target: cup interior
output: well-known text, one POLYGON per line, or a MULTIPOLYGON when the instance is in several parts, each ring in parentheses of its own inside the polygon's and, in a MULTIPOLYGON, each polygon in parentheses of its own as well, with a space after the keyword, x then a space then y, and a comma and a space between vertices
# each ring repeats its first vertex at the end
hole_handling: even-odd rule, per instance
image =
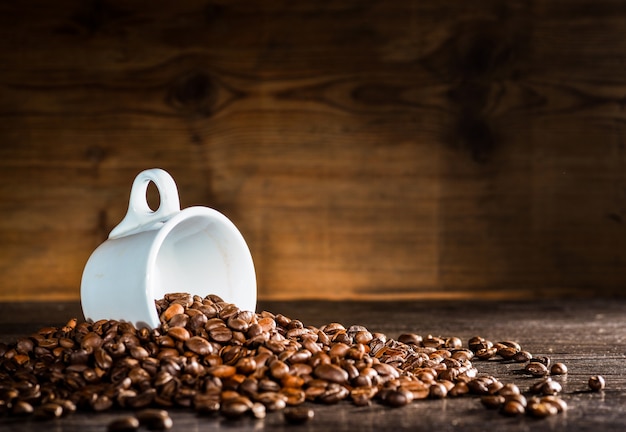
POLYGON ((169 230, 163 230, 161 244, 155 244, 156 254, 153 267, 149 272, 149 286, 155 299, 163 298, 165 294, 176 292, 184 292, 203 297, 209 294, 217 294, 227 301, 235 303, 242 309, 249 309, 251 303, 253 309, 256 302, 256 282, 250 252, 238 231, 234 227, 208 215, 198 214, 176 221, 172 220, 168 222, 169 230))

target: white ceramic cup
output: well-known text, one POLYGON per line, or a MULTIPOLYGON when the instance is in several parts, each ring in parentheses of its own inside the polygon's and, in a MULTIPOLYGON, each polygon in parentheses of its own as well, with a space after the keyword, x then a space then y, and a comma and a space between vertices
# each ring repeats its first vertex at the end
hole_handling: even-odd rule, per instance
POLYGON ((240 309, 254 311, 256 307, 256 278, 252 257, 243 236, 229 219, 217 211, 206 207, 190 207, 180 210, 177 187, 172 177, 163 169, 149 169, 137 175, 131 189, 128 212, 124 218, 111 232, 108 239, 92 253, 83 272, 81 284, 81 303, 84 316, 88 320, 112 319, 129 322, 138 327, 156 328, 160 324, 154 300, 163 298, 166 293, 184 292, 204 297, 209 294, 217 294, 226 301, 236 304, 240 309), (155 183, 160 195, 160 207, 153 212, 146 201, 146 191, 150 182, 155 183))

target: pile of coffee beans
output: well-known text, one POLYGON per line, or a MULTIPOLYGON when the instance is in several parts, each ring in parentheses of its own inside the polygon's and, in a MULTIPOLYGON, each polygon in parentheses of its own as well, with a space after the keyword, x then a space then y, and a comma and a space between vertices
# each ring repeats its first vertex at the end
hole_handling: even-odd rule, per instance
MULTIPOLYGON (((334 404, 344 400, 360 406, 379 403, 392 407, 404 406, 416 400, 477 395, 484 406, 509 416, 526 415, 544 417, 566 411, 567 403, 559 397, 561 386, 550 377, 567 373, 567 367, 561 363, 551 365, 548 357, 535 357, 513 341, 492 342, 481 337, 470 338, 466 348, 459 338, 403 334, 393 339, 359 325, 346 326, 335 322, 317 328, 280 314, 244 311, 214 295, 203 298, 184 293, 168 294, 155 304, 162 324, 157 329, 137 328, 128 323, 110 320, 82 323, 73 318, 63 328, 48 327, 10 344, 0 344, 0 413, 17 416, 34 416, 39 419, 58 418, 79 410, 100 412, 116 408, 130 409, 138 414, 118 419, 109 425, 109 430, 135 430, 145 423, 152 429, 168 429, 173 424, 166 410, 172 407, 190 408, 201 414, 218 413, 228 418, 249 417, 263 419, 268 411, 283 411, 286 422, 305 423, 314 417, 311 403, 334 404), (481 360, 496 359, 520 363, 520 371, 542 379, 524 392, 515 384, 505 384, 494 377, 481 375, 475 365, 481 360)), ((599 390, 605 386, 601 376, 589 380, 590 389, 599 390)))

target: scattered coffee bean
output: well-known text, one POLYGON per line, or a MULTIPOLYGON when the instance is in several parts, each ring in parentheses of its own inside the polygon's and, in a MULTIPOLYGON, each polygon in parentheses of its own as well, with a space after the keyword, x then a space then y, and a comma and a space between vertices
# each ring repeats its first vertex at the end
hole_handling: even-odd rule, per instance
POLYGON ((548 368, 550 367, 551 361, 549 357, 545 356, 537 356, 533 358, 533 361, 536 362, 541 363, 548 368))
POLYGON ((430 389, 429 394, 431 398, 438 399, 445 398, 448 392, 446 387, 441 383, 435 383, 430 386, 430 389))
MULTIPOLYGON (((340 323, 331 323, 317 328, 280 314, 242 311, 214 295, 203 297, 173 292, 154 302, 162 325, 152 330, 113 320, 82 322, 72 318, 64 327, 46 327, 11 344, 0 344, 0 414, 33 416, 39 419, 52 419, 71 414, 78 409, 106 411, 116 408, 136 410, 136 416, 121 417, 109 424, 109 431, 135 431, 142 425, 150 430, 165 430, 173 427, 167 408, 188 408, 202 414, 221 413, 224 417, 236 419, 246 416, 262 420, 268 411, 283 410, 285 420, 291 423, 305 422, 313 417, 313 411, 305 403, 335 404, 347 399, 359 407, 379 402, 389 407, 402 407, 416 400, 477 395, 484 406, 508 415, 528 414, 539 418, 566 410, 567 404, 556 395, 561 392, 561 385, 548 377, 532 385, 530 391, 538 396, 527 401, 515 384, 502 382, 492 376, 482 376, 472 362, 477 360, 529 362, 524 371, 538 377, 567 373, 562 362, 551 365, 548 357, 534 357, 514 341, 492 342, 480 336, 472 337, 465 348, 460 338, 403 333, 396 340, 358 325, 345 326, 340 323)), ((589 387, 603 389, 604 379, 591 377, 589 387)))
POLYGON ((551 395, 549 396, 545 396, 540 399, 540 402, 546 404, 550 404, 554 405, 559 413, 562 412, 566 411, 568 407, 566 402, 562 399, 561 398, 556 396, 551 395))
POLYGON ((525 413, 526 411, 525 405, 522 405, 519 401, 511 400, 504 403, 502 407, 502 414, 509 416, 515 416, 520 415, 525 413))
POLYGON ((605 387, 605 380, 602 376, 598 375, 589 378, 588 383, 589 388, 593 391, 599 391, 604 389, 605 387))
POLYGON ((314 418, 314 410, 309 408, 303 407, 290 407, 283 410, 284 417, 286 421, 292 424, 301 424, 309 421, 314 418))
POLYGON ((541 389, 541 393, 545 395, 554 395, 562 391, 562 387, 558 382, 550 380, 548 380, 542 385, 541 389))
POLYGON ((511 360, 515 362, 522 363, 529 362, 532 358, 532 354, 527 351, 517 351, 512 357, 511 360))
POLYGON ((25 401, 18 401, 14 403, 13 404, 11 410, 11 414, 18 416, 24 416, 32 414, 34 410, 33 406, 29 403, 25 401))
POLYGON ((147 427, 150 430, 164 430, 169 429, 173 426, 173 422, 171 418, 166 410, 158 409, 145 409, 137 412, 136 416, 139 421, 140 425, 147 427))
POLYGON ((140 426, 139 420, 133 416, 125 416, 116 419, 110 422, 107 427, 108 432, 133 432, 138 430, 140 426))
POLYGON ((41 405, 34 409, 33 413, 35 418, 41 420, 48 420, 61 417, 63 413, 62 405, 53 402, 49 402, 41 405))
POLYGON ((497 409, 501 407, 506 401, 505 397, 500 395, 485 395, 481 397, 481 403, 486 407, 490 409, 497 409))
POLYGON ((526 365, 525 369, 526 371, 534 376, 539 377, 545 376, 548 374, 548 370, 546 366, 542 363, 538 362, 533 359, 533 361, 532 361, 526 365))
POLYGON ((539 401, 534 401, 529 403, 526 409, 527 413, 534 417, 538 418, 542 418, 557 414, 558 410, 554 404, 550 403, 546 403, 539 401))
POLYGON ((550 370, 550 374, 553 375, 562 375, 567 374, 568 370, 566 365, 563 363, 558 362, 560 363, 555 363, 551 366, 550 370))

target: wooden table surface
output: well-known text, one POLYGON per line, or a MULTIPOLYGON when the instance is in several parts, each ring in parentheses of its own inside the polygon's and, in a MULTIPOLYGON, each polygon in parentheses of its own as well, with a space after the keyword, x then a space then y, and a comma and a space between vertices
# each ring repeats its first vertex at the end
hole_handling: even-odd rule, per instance
MULTIPOLYGON (((388 408, 375 403, 369 407, 357 407, 349 402, 328 406, 314 404, 315 416, 311 422, 294 428, 307 431, 452 430, 475 431, 491 430, 496 431, 626 431, 626 299, 578 299, 511 302, 453 301, 395 302, 261 302, 258 308, 300 319, 306 325, 318 326, 330 322, 365 325, 372 331, 380 331, 393 338, 404 332, 461 337, 465 346, 470 337, 479 335, 496 342, 502 340, 516 340, 527 350, 536 355, 545 355, 568 366, 569 374, 556 378, 563 386, 562 396, 569 404, 568 412, 545 419, 522 417, 510 418, 484 408, 476 396, 438 400, 420 400, 402 408, 388 408), (587 384, 589 376, 600 374, 606 379, 606 390, 599 392, 589 392, 587 384)), ((69 318, 82 316, 79 303, 0 303, 0 342, 10 342, 43 326, 64 324, 69 318)), ((235 421, 217 417, 203 417, 186 410, 170 410, 174 422, 173 431, 195 431, 226 430, 231 432, 293 429, 293 425, 286 424, 280 412, 269 413, 265 420, 244 419, 235 421)), ((104 413, 77 413, 65 418, 44 423, 28 419, 0 417, 0 431, 12 432, 49 428, 59 431, 105 431, 108 423, 122 413, 117 411, 104 413)), ((492 375, 504 382, 515 382, 523 391, 539 379, 520 373, 523 365, 496 361, 479 361, 474 363, 481 374, 492 375)))

